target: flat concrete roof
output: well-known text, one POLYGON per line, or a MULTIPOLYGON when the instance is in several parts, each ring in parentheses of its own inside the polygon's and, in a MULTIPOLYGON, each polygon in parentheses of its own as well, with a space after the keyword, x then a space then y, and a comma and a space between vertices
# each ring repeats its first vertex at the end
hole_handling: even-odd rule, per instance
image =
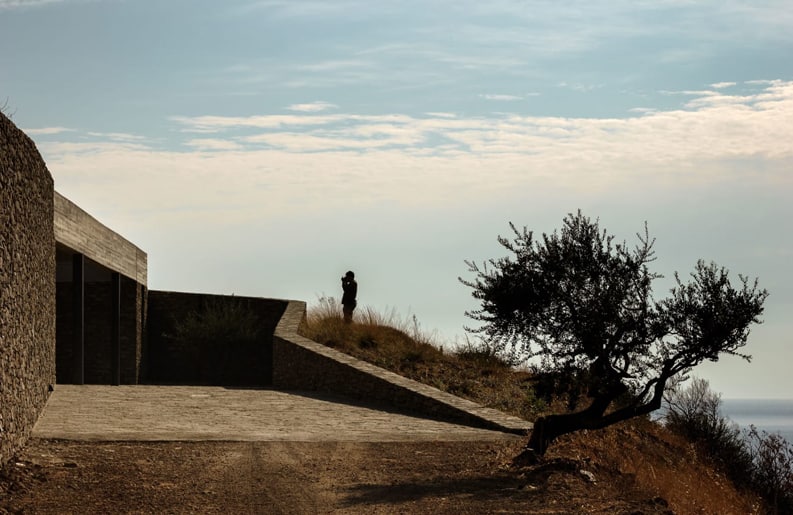
POLYGON ((78 206, 56 191, 54 195, 54 226, 56 242, 84 255, 93 261, 107 268, 134 280, 140 284, 147 285, 147 254, 122 236, 101 223, 78 206))

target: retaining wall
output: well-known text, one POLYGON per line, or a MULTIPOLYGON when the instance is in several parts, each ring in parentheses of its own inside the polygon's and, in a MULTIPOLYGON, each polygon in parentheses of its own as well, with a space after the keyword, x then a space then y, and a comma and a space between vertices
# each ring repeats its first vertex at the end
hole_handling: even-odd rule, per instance
POLYGON ((532 427, 529 422, 455 396, 372 365, 298 335, 298 329, 306 314, 306 303, 291 300, 275 331, 273 342, 273 387, 284 390, 304 390, 333 392, 361 400, 379 403, 440 420, 451 421, 471 426, 520 434, 524 434, 532 427))
POLYGON ((0 112, 0 463, 5 462, 25 443, 48 397, 50 385, 55 384, 55 244, 53 222, 53 180, 33 142, 0 112))

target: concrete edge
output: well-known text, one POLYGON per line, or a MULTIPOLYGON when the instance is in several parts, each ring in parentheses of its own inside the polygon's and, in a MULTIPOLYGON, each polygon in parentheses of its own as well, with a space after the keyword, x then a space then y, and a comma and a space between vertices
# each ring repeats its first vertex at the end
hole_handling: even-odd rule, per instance
POLYGON ((401 408, 408 408, 436 418, 441 418, 482 428, 522 435, 527 434, 533 426, 530 422, 481 405, 399 375, 325 346, 301 336, 297 332, 300 324, 306 316, 306 302, 290 300, 274 332, 274 346, 280 344, 293 347, 281 349, 281 353, 274 349, 274 386, 326 391, 363 398, 387 402, 401 408), (323 374, 295 374, 278 377, 277 371, 300 366, 298 361, 278 363, 280 354, 297 352, 302 355, 302 360, 315 358, 322 362, 321 368, 328 370, 340 367, 356 378, 354 382, 340 382, 326 381, 316 377, 323 374), (368 388, 361 383, 374 382, 376 386, 368 388))
POLYGON ((142 285, 147 287, 148 259, 147 253, 125 238, 102 223, 82 208, 58 192, 54 191, 53 203, 54 207, 54 232, 56 242, 84 255, 99 264, 111 270, 118 272, 142 285))

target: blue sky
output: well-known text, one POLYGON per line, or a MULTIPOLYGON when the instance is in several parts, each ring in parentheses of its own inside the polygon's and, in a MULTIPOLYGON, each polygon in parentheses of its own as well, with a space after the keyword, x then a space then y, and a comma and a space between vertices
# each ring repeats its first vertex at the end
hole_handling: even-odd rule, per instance
POLYGON ((423 2, 301 1, 0 0, 0 106, 37 144, 61 192, 149 253, 150 288, 300 299, 314 304, 321 295, 340 296, 339 277, 350 268, 359 276, 359 303, 418 317, 423 328, 450 343, 463 337, 464 311, 477 306, 457 278, 468 274, 464 261, 503 256, 495 237, 508 233, 510 221, 540 232, 554 230, 566 214, 581 209, 621 239, 631 240, 646 220, 657 241, 657 298, 665 296, 675 270, 686 276, 699 258, 716 261, 736 273, 757 277, 769 291, 764 325, 754 328, 746 351, 755 357, 751 364, 729 358, 695 371, 726 397, 790 397, 793 387, 789 364, 793 359, 792 202, 793 178, 793 12, 788 1, 465 1, 428 0, 423 2))

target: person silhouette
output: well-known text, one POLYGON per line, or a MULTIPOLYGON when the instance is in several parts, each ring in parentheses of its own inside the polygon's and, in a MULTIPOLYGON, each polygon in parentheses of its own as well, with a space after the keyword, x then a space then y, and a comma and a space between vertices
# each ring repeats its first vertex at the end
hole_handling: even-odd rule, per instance
POLYGON ((353 312, 357 304, 356 298, 357 296, 357 284, 354 273, 352 271, 348 271, 341 279, 342 283, 343 294, 341 302, 343 307, 343 315, 345 323, 351 323, 353 312))

